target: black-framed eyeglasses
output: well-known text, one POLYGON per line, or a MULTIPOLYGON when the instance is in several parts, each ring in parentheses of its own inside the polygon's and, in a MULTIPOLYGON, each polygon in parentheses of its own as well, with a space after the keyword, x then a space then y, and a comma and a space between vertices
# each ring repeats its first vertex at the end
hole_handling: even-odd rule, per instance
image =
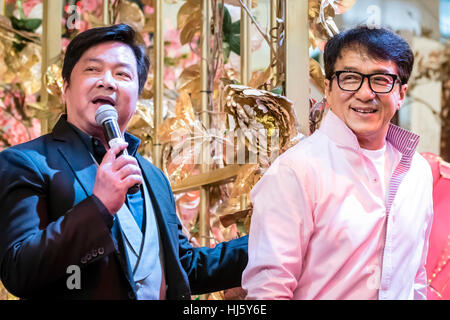
POLYGON ((338 85, 342 90, 347 91, 355 92, 359 90, 363 83, 365 78, 369 79, 368 80, 369 86, 372 91, 376 93, 387 93, 391 92, 397 80, 400 82, 397 75, 394 74, 384 73, 364 74, 356 71, 344 71, 336 71, 332 76, 336 76, 338 85))

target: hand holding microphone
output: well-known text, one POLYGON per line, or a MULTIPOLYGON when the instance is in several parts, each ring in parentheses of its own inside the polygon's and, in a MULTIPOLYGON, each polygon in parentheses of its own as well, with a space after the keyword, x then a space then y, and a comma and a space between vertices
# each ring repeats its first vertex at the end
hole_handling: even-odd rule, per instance
POLYGON ((96 111, 96 122, 103 127, 105 138, 110 147, 99 166, 93 191, 93 194, 99 198, 112 214, 115 214, 123 204, 127 193, 134 193, 138 191, 140 186, 143 182, 140 168, 135 158, 128 155, 126 148, 127 144, 124 140, 120 131, 117 121, 118 116, 115 108, 109 105, 103 105, 96 111))

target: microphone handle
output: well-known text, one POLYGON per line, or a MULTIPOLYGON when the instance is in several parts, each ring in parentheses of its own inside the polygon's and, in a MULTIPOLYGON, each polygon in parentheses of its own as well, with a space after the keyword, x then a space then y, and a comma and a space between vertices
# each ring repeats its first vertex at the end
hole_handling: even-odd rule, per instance
POLYGON ((140 188, 140 184, 135 184, 135 185, 129 188, 127 192, 127 194, 134 194, 138 192, 140 188))
MULTIPOLYGON (((140 184, 136 183, 138 184, 136 184, 128 189, 127 194, 134 194, 138 192, 140 188, 140 184)), ((127 149, 125 149, 119 153, 116 158, 122 155, 128 155, 127 149)))
MULTIPOLYGON (((105 137, 109 140, 108 143, 110 147, 111 147, 120 140, 120 141, 124 141, 124 140, 121 136, 120 132, 116 126, 112 126, 104 125, 104 129, 105 137), (114 131, 114 135, 110 133, 114 131), (111 136, 115 138, 109 139, 111 136)), ((135 184, 135 185, 129 188, 127 192, 127 194, 134 194, 138 192, 140 188, 140 184, 135 184)), ((116 158, 121 156, 122 155, 128 155, 127 149, 123 150, 117 154, 116 158)))
MULTIPOLYGON (((140 188, 140 184, 135 184, 135 185, 129 188, 127 192, 127 194, 134 194, 138 192, 140 188)), ((127 149, 125 149, 119 153, 116 158, 122 155, 122 154, 124 155, 128 155, 127 149)))

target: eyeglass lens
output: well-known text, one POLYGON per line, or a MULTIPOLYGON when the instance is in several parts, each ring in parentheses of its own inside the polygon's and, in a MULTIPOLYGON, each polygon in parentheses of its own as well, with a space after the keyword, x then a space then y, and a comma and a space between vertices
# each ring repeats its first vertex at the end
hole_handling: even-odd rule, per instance
MULTIPOLYGON (((372 74, 367 76, 369 79, 369 83, 371 88, 374 92, 381 93, 386 93, 392 90, 395 80, 391 75, 383 74, 372 74)), ((357 91, 361 87, 365 77, 361 74, 350 72, 343 72, 338 74, 338 83, 341 89, 351 91, 357 91)))

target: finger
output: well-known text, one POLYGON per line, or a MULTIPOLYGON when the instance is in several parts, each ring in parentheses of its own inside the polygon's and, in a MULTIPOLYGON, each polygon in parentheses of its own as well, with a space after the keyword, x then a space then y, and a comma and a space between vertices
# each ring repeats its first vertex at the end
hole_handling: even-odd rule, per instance
POLYGON ((140 170, 139 166, 138 166, 130 164, 127 164, 118 171, 119 178, 122 180, 126 179, 129 176, 135 175, 140 176, 142 176, 141 168, 140 170))
POLYGON ((127 142, 122 142, 124 143, 118 143, 112 146, 106 153, 102 161, 103 162, 111 162, 115 160, 118 154, 122 151, 127 148, 128 144, 127 142))
POLYGON ((130 175, 123 179, 122 182, 127 190, 136 184, 139 185, 143 184, 143 179, 141 175, 133 174, 135 175, 130 175))
POLYGON ((119 170, 125 166, 129 164, 132 165, 139 166, 136 159, 134 157, 127 155, 122 155, 115 159, 115 160, 113 163, 112 169, 115 171, 119 170))

